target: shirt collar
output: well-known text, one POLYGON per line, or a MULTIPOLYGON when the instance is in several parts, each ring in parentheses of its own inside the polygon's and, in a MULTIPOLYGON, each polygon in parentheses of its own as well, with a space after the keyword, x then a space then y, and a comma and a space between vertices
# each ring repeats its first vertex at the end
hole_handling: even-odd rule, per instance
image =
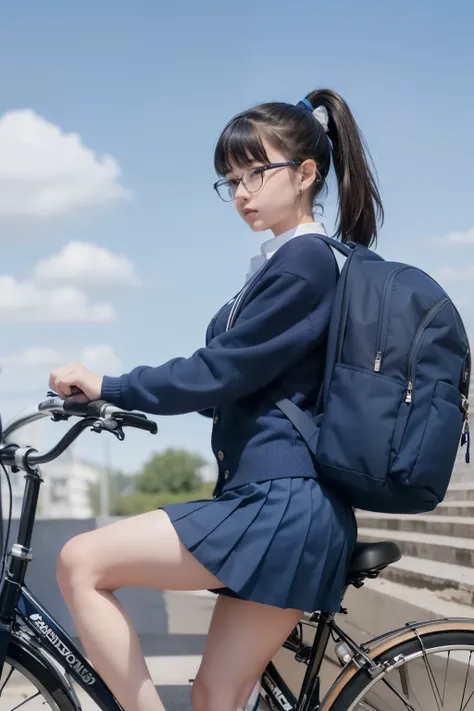
POLYGON ((295 237, 304 234, 309 234, 314 233, 328 235, 324 226, 321 222, 309 222, 298 225, 283 233, 264 242, 261 246, 261 253, 251 258, 249 271, 246 276, 246 281, 251 276, 269 259, 270 259, 281 246, 295 237))
POLYGON ((327 234, 323 224, 319 222, 310 222, 301 224, 283 233, 264 242, 261 246, 261 253, 267 260, 284 244, 293 238, 302 234, 315 233, 326 235, 327 234))

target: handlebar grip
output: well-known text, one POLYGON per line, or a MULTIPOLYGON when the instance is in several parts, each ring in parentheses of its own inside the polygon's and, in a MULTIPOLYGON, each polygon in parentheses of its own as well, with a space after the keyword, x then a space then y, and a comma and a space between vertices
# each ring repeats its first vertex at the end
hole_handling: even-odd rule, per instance
POLYGON ((65 414, 82 417, 94 417, 98 418, 107 415, 127 426, 147 431, 155 435, 158 430, 157 424, 152 420, 148 419, 146 415, 142 413, 133 412, 116 408, 108 402, 104 400, 96 400, 83 403, 75 401, 73 396, 64 400, 63 404, 65 414), (113 408, 114 411, 107 413, 107 408, 113 408))
POLYGON ((144 430, 149 432, 153 434, 157 434, 158 428, 157 423, 149 419, 144 415, 136 413, 127 413, 119 416, 123 420, 124 424, 135 428, 144 430))
POLYGON ((63 406, 65 414, 83 417, 87 416, 96 417, 100 417, 102 406, 109 404, 103 400, 98 400, 86 402, 77 402, 73 397, 64 399, 63 406))

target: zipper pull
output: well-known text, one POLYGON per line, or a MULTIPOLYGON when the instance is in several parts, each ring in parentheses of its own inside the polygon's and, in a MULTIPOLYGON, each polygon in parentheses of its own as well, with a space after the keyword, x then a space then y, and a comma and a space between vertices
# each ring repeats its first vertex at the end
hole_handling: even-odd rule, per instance
POLYGON ((470 463, 470 432, 469 425, 466 420, 466 422, 464 430, 462 437, 462 446, 466 443, 465 463, 468 464, 470 463))
POLYGON ((464 415, 464 419, 461 437, 461 446, 466 445, 465 461, 468 465, 470 462, 470 438, 469 415, 468 409, 469 407, 469 403, 467 398, 464 395, 462 398, 462 408, 464 415))
POLYGON ((405 398, 405 402, 408 404, 411 404, 412 402, 412 394, 413 386, 411 381, 408 382, 407 390, 405 398))
POLYGON ((381 368, 382 358, 382 353, 379 351, 376 356, 374 364, 374 370, 375 372, 379 372, 381 368))

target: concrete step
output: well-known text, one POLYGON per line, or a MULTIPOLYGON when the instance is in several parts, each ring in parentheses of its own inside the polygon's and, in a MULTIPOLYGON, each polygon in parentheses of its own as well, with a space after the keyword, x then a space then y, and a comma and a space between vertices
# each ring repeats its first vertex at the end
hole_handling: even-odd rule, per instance
POLYGON ((445 501, 438 505, 436 509, 426 514, 430 516, 446 516, 474 518, 474 501, 451 500, 449 501, 445 501))
POLYGON ((415 588, 421 588, 435 591, 440 598, 470 605, 474 604, 474 569, 442 562, 422 559, 409 556, 404 556, 401 560, 393 564, 383 571, 381 575, 388 580, 415 588))
POLYGON ((450 484, 445 496, 444 502, 453 501, 474 501, 474 483, 457 482, 455 481, 450 484))
POLYGON ((474 539, 461 538, 394 530, 359 527, 358 538, 362 541, 375 541, 392 540, 399 545, 404 555, 469 567, 474 567, 474 539))
POLYGON ((474 538, 474 518, 458 516, 440 515, 384 514, 365 512, 357 512, 358 524, 364 528, 370 528, 383 529, 389 531, 401 531, 464 538, 474 538))
POLYGON ((365 627, 374 629, 374 634, 381 634, 388 629, 403 625, 408 621, 433 619, 443 617, 450 617, 473 618, 472 606, 449 600, 443 599, 437 591, 432 591, 426 588, 416 588, 394 582, 380 576, 374 580, 368 580, 359 592, 351 588, 343 604, 348 603, 349 613, 353 610, 352 617, 357 623, 361 622, 365 627))

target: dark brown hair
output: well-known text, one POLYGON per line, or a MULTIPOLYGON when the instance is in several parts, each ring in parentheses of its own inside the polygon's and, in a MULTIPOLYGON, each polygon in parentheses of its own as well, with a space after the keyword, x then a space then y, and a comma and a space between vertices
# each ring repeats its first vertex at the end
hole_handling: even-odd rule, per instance
POLYGON ((382 202, 367 158, 370 154, 347 103, 335 91, 323 89, 311 92, 306 97, 314 109, 324 105, 329 115, 329 126, 327 135, 320 123, 304 105, 279 102, 261 104, 237 115, 227 124, 219 138, 215 150, 214 163, 217 174, 224 176, 235 167, 245 168, 252 161, 265 163, 269 162, 263 143, 264 139, 290 160, 314 159, 317 166, 317 177, 311 188, 311 199, 313 203, 324 187, 332 159, 338 186, 339 204, 336 235, 342 242, 353 241, 369 246, 377 239, 378 228, 383 222, 384 214, 382 202))

